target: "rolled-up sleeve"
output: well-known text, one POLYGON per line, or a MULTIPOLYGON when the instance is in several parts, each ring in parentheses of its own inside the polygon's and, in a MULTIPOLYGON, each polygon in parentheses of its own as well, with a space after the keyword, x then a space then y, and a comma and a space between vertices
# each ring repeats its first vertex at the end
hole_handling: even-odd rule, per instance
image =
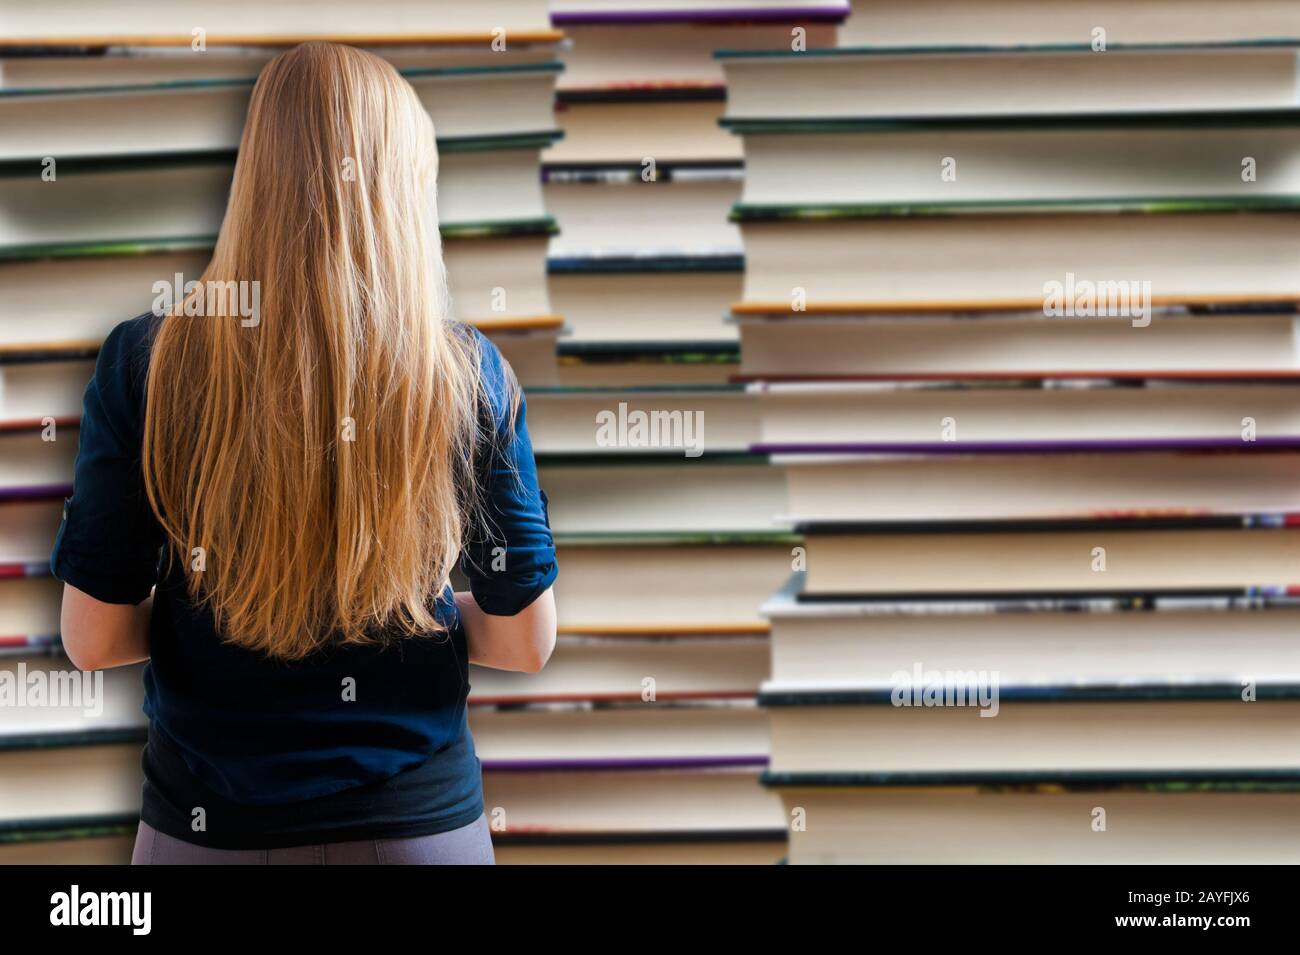
POLYGON ((551 587, 559 573, 545 495, 539 486, 536 465, 526 419, 526 404, 521 396, 512 420, 505 362, 495 346, 476 331, 479 341, 483 377, 490 417, 491 439, 484 448, 479 468, 482 493, 479 517, 471 523, 462 553, 461 566, 477 604, 489 614, 507 617, 518 613, 551 587))
POLYGON ((115 604, 138 604, 148 596, 156 581, 163 534, 148 504, 143 483, 141 460, 144 379, 147 367, 148 327, 144 318, 116 326, 101 348, 93 377, 85 391, 72 495, 65 500, 63 519, 51 556, 52 574, 98 600, 115 604))

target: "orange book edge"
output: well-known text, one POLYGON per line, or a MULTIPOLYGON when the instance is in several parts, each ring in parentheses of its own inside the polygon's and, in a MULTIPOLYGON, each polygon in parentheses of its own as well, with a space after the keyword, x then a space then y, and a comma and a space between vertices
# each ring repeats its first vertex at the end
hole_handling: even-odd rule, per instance
POLYGON ((560 329, 563 325, 564 321, 562 316, 552 314, 535 316, 523 316, 515 318, 466 320, 466 324, 470 324, 483 333, 489 335, 495 331, 511 331, 560 329))

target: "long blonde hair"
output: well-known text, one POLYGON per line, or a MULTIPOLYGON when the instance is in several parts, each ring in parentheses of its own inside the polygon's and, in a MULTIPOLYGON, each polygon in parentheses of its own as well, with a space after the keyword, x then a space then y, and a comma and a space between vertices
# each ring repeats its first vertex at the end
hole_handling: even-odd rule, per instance
POLYGON ((474 460, 481 422, 477 340, 450 323, 447 284, 436 215, 437 152, 432 122, 407 82, 386 62, 370 53, 334 44, 308 43, 279 55, 266 66, 254 87, 224 220, 211 262, 187 300, 162 319, 153 347, 148 382, 143 461, 148 499, 176 555, 189 569, 190 596, 212 610, 225 640, 282 659, 300 659, 328 643, 369 643, 392 636, 438 633, 432 601, 448 581, 476 493, 474 460), (248 289, 254 282, 255 317, 210 289, 248 289))

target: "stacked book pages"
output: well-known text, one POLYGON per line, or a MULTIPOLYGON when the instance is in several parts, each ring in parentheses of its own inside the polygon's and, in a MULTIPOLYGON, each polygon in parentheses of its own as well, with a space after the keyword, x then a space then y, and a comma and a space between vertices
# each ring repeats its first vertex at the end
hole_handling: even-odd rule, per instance
MULTIPOLYGON (((539 171, 541 152, 559 138, 553 106, 561 31, 552 27, 543 0, 483 0, 473 3, 396 0, 364 8, 337 0, 215 4, 184 1, 116 7, 79 4, 74 18, 35 6, 7 10, 0 45, 0 410, 0 661, 6 681, 34 699, 57 681, 86 686, 74 706, 5 706, 0 739, 0 860, 126 861, 140 801, 141 677, 136 667, 94 676, 78 674, 60 652, 58 632, 60 588, 47 563, 71 479, 82 395, 99 345, 114 324, 156 307, 162 286, 178 301, 185 282, 200 277, 220 227, 249 95, 260 68, 281 49, 314 38, 367 47, 391 61, 412 84, 433 117, 440 153, 439 214, 456 319, 476 325, 496 341, 525 385, 556 381, 555 338, 562 324, 547 296, 546 246, 557 226, 544 208, 539 171)), ((485 750, 498 748, 486 729, 485 750)))
POLYGON ((1300 620, 1300 380, 1296 304, 1300 297, 1300 148, 1295 46, 1252 32, 1232 12, 1193 3, 1112 5, 1125 29, 1151 23, 1120 15, 1128 8, 1196 8, 1202 28, 1223 12, 1222 34, 1113 40, 1101 51, 1062 3, 993 3, 1003 33, 987 36, 986 10, 936 2, 856 4, 855 17, 877 13, 883 40, 833 50, 720 52, 730 94, 724 125, 742 138, 748 172, 733 216, 745 240, 745 288, 732 310, 740 325, 743 376, 760 402, 758 452, 771 455, 787 476, 785 524, 804 538, 803 565, 763 608, 772 625, 772 671, 759 696, 771 719, 772 760, 763 782, 784 798, 791 862, 1300 862, 1300 647, 1293 638, 1300 620))

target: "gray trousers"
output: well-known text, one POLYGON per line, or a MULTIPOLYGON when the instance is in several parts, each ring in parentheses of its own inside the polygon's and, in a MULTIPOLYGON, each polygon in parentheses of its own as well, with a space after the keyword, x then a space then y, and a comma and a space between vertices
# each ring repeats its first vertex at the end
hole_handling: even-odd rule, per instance
POLYGON ((397 865, 408 864, 431 865, 492 865, 495 860, 486 816, 480 816, 478 820, 462 828, 438 834, 411 838, 363 840, 263 850, 227 850, 202 847, 159 832, 142 821, 139 825, 132 860, 133 865, 163 864, 168 865, 397 865))

